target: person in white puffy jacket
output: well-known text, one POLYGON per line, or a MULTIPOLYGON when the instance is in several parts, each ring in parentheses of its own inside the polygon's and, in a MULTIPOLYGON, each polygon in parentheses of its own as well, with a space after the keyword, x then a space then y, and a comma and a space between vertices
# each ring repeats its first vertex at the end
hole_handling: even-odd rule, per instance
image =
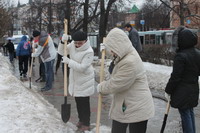
POLYGON ((104 44, 106 49, 109 49, 115 58, 114 63, 114 67, 112 71, 111 77, 109 80, 101 82, 97 87, 97 91, 102 94, 113 94, 112 104, 110 110, 110 116, 113 121, 112 126, 112 133, 126 133, 127 126, 129 126, 129 133, 146 133, 148 119, 154 116, 154 105, 152 96, 149 88, 145 70, 141 59, 136 50, 133 46, 125 32, 118 28, 115 28, 110 31, 105 40, 104 44))
MULTIPOLYGON (((70 69, 69 80, 69 94, 74 97, 76 102, 78 114, 79 121, 77 124, 78 130, 83 131, 90 130, 90 113, 91 115, 90 108, 90 97, 94 92, 94 82, 95 84, 94 75, 94 70, 92 64, 94 53, 89 41, 87 38, 87 34, 86 33, 81 31, 78 31, 73 34, 72 35, 72 39, 73 41, 67 45, 67 54, 71 55, 70 56, 70 60, 67 56, 63 56, 63 60, 62 62, 67 64, 70 69)), ((68 38, 66 34, 64 34, 58 48, 58 52, 60 55, 64 55, 64 47, 63 42, 68 40, 68 38)))

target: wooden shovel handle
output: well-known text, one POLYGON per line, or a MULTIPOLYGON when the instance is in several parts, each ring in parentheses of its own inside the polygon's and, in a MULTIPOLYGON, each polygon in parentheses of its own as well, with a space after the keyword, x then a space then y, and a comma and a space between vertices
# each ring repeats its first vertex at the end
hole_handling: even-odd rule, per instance
POLYGON ((168 114, 170 109, 170 96, 167 103, 166 111, 165 114, 168 114))
MULTIPOLYGON (((64 96, 67 96, 67 84, 68 82, 67 79, 68 81, 67 76, 67 64, 64 63, 64 96)), ((64 19, 64 33, 67 34, 68 32, 68 26, 67 28, 68 23, 67 19, 64 19)), ((64 44, 64 56, 67 56, 67 41, 65 41, 64 44)))
MULTIPOLYGON (((33 77, 32 76, 32 72, 33 64, 34 57, 31 57, 31 61, 29 73, 29 78, 33 77)), ((34 53, 35 52, 35 48, 33 47, 33 43, 32 46, 32 53, 34 53)))
POLYGON ((33 62, 34 57, 31 57, 31 61, 29 73, 29 78, 31 78, 32 74, 33 62))
MULTIPOLYGON (((99 133, 100 120, 101 116, 102 102, 102 96, 99 92, 98 99, 98 107, 97 114, 96 129, 96 133, 99 133)), ((104 79, 104 69, 105 55, 105 49, 102 50, 101 58, 101 62, 100 75, 100 84, 104 79)), ((105 39, 104 37, 103 41, 103 43, 105 39)))

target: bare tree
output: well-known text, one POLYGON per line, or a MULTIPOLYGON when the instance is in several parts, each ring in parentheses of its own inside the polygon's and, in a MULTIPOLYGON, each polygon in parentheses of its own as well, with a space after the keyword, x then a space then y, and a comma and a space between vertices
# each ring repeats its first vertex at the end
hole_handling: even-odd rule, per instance
POLYGON ((99 13, 98 8, 100 0, 93 1, 86 0, 82 1, 81 1, 77 3, 76 13, 75 11, 73 15, 72 13, 72 15, 78 16, 76 20, 74 22, 75 24, 72 30, 73 32, 78 30, 83 29, 83 31, 88 32, 88 25, 93 22, 93 20, 97 18, 100 14, 100 11, 99 13))
POLYGON ((145 2, 140 10, 140 11, 137 16, 136 22, 136 26, 140 29, 142 30, 143 29, 141 23, 140 25, 140 20, 145 20, 145 22, 144 29, 148 30, 155 29, 165 28, 169 28, 170 24, 170 12, 169 8, 168 8, 162 3, 158 3, 154 0, 146 0, 146 2, 145 2))
POLYGON ((6 9, 6 7, 8 3, 4 2, 6 1, 0 0, 0 37, 1 37, 6 34, 9 34, 9 32, 8 32, 11 27, 11 20, 10 15, 8 9, 7 7, 6 9))
POLYGON ((172 4, 173 2, 173 7, 172 7, 164 1, 163 0, 159 0, 167 7, 170 8, 172 12, 178 16, 180 20, 180 25, 185 25, 185 22, 186 18, 190 17, 194 22, 195 20, 199 22, 200 18, 200 15, 198 14, 199 12, 194 10, 195 5, 198 5, 195 7, 199 8, 199 4, 198 0, 171 0, 172 4))
POLYGON ((109 13, 113 4, 117 1, 115 0, 109 0, 107 4, 107 6, 105 9, 105 0, 100 0, 100 17, 99 32, 99 41, 101 42, 103 41, 103 37, 107 36, 106 35, 106 32, 108 23, 108 19, 109 13))

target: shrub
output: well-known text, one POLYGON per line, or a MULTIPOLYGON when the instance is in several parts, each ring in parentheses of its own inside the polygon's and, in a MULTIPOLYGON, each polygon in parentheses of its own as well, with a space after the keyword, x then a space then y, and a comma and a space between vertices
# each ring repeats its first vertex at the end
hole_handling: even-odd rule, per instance
POLYGON ((143 45, 143 50, 140 54, 141 57, 143 61, 148 62, 154 63, 157 64, 161 64, 171 66, 173 61, 174 56, 175 55, 170 52, 169 51, 170 45, 143 45))

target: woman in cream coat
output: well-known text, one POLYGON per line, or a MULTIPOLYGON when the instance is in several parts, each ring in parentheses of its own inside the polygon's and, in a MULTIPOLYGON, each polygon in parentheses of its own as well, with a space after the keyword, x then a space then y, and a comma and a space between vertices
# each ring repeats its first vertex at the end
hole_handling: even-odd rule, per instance
MULTIPOLYGON (((86 33, 81 31, 77 31, 72 35, 72 39, 73 41, 69 44, 67 46, 67 54, 71 55, 70 56, 70 59, 66 56, 63 57, 63 61, 61 62, 68 64, 69 68, 70 68, 69 81, 69 92, 71 96, 75 97, 77 108, 78 113, 79 121, 77 124, 78 130, 82 131, 89 130, 90 130, 90 107, 89 96, 91 96, 94 92, 94 82, 95 84, 94 77, 94 70, 92 64, 94 53, 89 41, 88 39, 87 41, 87 35, 86 33)), ((59 43, 58 52, 61 55, 63 55, 64 45, 59 43)), ((62 41, 67 41, 67 35, 66 35, 62 37, 62 41)))
POLYGON ((142 61, 140 57, 135 49, 132 45, 127 35, 121 29, 115 28, 110 31, 105 40, 105 47, 112 51, 111 52, 116 58, 114 63, 115 65, 109 80, 101 82, 97 87, 97 91, 102 94, 113 94, 112 104, 110 110, 110 116, 113 120, 112 127, 112 133, 126 133, 126 129, 129 124, 129 129, 130 133, 145 133, 146 131, 148 119, 154 116, 154 108, 153 99, 149 88, 145 71, 142 61))

